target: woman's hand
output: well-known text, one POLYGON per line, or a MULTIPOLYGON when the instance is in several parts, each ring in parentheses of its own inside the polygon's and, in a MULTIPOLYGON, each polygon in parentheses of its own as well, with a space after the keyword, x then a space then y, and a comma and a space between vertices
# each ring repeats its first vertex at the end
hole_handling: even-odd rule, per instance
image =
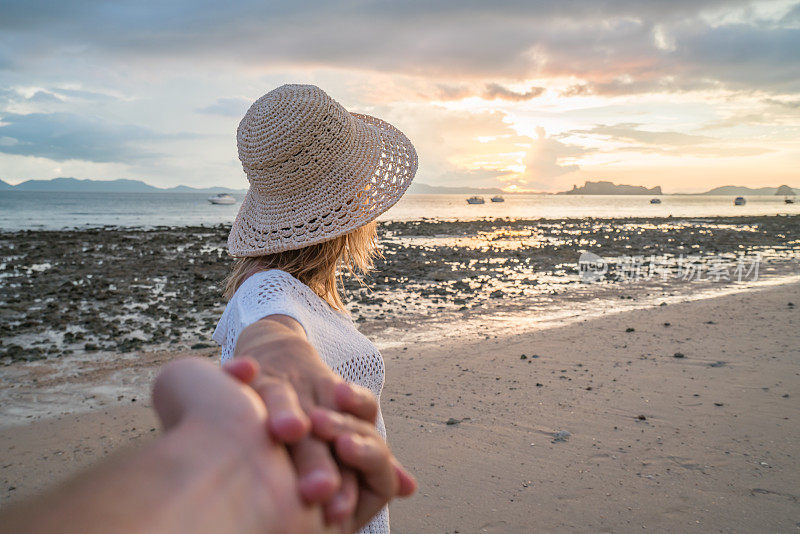
POLYGON ((316 408, 311 414, 312 424, 314 434, 332 445, 340 462, 358 472, 362 482, 359 492, 354 480, 351 485, 343 484, 343 491, 335 497, 342 502, 340 508, 353 511, 344 516, 331 515, 330 508, 326 509, 326 521, 340 523, 346 531, 353 531, 363 527, 386 504, 393 498, 412 495, 416 489, 416 482, 412 476, 408 474, 392 454, 385 442, 372 425, 352 416, 320 408, 316 408))
MULTIPOLYGON (((325 510, 326 523, 337 523, 342 532, 353 532, 366 525, 377 512, 393 498, 411 495, 416 490, 416 482, 404 469, 392 454, 383 438, 378 434, 373 424, 353 416, 322 408, 314 408, 310 415, 313 434, 325 442, 335 451, 339 464, 348 467, 342 470, 342 483, 339 491, 331 500, 325 510)), ((260 373, 259 365, 251 358, 237 358, 223 366, 224 370, 246 385, 257 381, 260 373)))
MULTIPOLYGON (((166 364, 154 384, 153 403, 166 433, 155 454, 151 453, 131 475, 119 477, 126 482, 110 484, 115 501, 106 506, 112 510, 126 506, 134 510, 142 496, 133 491, 121 492, 141 478, 142 495, 152 495, 151 499, 159 499, 158 489, 167 484, 168 492, 158 513, 145 514, 144 527, 132 530, 149 531, 210 533, 276 533, 344 532, 339 528, 326 527, 323 511, 320 506, 308 506, 299 495, 297 477, 292 460, 282 444, 275 443, 266 433, 268 415, 262 401, 252 389, 242 384, 254 378, 258 368, 253 361, 234 361, 223 369, 239 381, 232 379, 211 363, 197 359, 183 359, 166 364), (156 475, 146 470, 159 469, 156 475)), ((112 525, 96 527, 98 532, 115 530, 112 525)), ((91 498, 77 499, 81 506, 90 504, 91 498)), ((125 518, 125 513, 110 514, 114 519, 125 518)), ((72 533, 82 530, 72 524, 72 533)), ((98 489, 93 486, 89 490, 96 494, 98 489)))
MULTIPOLYGON (((249 356, 257 362, 260 369, 259 375, 252 380, 251 385, 263 400, 269 414, 269 430, 276 439, 288 444, 300 479, 300 494, 310 502, 326 504, 326 517, 332 521, 351 516, 361 505, 362 497, 355 498, 359 478, 348 465, 363 475, 358 463, 338 462, 331 453, 331 446, 317 436, 311 435, 311 414, 319 408, 352 416, 352 420, 359 420, 373 431, 378 408, 374 395, 366 389, 348 384, 328 368, 306 338, 304 331, 298 322, 287 316, 273 315, 249 325, 240 335, 235 352, 236 356, 249 356)), ((361 476, 361 490, 379 495, 396 495, 399 474, 393 472, 392 476, 374 480, 375 487, 367 486, 361 476)), ((363 436, 351 425, 341 431, 341 435, 363 436)), ((385 460, 389 466, 390 454, 385 460)))
POLYGON ((270 414, 270 430, 275 438, 286 443, 296 443, 309 434, 310 426, 308 415, 315 405, 349 413, 368 422, 374 423, 378 412, 377 402, 371 392, 358 386, 348 384, 328 368, 312 345, 308 342, 304 330, 296 320, 284 315, 272 315, 249 326, 240 334, 235 351, 236 357, 247 356, 252 358, 259 364, 260 374, 250 384, 261 396, 270 414))

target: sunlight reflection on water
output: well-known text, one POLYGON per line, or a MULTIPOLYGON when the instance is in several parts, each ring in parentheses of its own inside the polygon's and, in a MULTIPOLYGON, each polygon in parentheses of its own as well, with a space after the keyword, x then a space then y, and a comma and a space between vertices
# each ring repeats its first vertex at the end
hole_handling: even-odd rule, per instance
MULTIPOLYGON (((377 219, 381 221, 434 220, 463 221, 499 218, 528 219, 651 217, 692 217, 800 214, 800 204, 785 204, 780 196, 748 196, 746 206, 733 206, 733 196, 664 195, 661 204, 651 205, 648 196, 507 195, 504 203, 488 203, 481 205, 468 205, 465 200, 467 195, 408 195, 377 219)), ((34 229, 56 229, 105 226, 139 227, 232 224, 240 205, 210 205, 205 194, 187 193, 74 193, 5 191, 0 194, 0 230, 34 229)), ((240 203, 244 194, 234 194, 240 203)))

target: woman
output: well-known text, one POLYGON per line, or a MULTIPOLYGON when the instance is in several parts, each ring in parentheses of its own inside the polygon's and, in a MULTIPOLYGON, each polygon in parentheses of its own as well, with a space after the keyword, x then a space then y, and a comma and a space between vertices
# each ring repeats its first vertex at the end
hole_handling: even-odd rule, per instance
MULTIPOLYGON (((307 500, 324 504, 328 521, 340 521, 367 500, 377 498, 366 485, 359 486, 357 474, 335 458, 347 453, 337 440, 334 450, 308 430, 329 424, 357 426, 349 415, 374 424, 382 437, 386 435, 378 404, 384 378, 383 358, 372 343, 358 332, 340 297, 337 270, 346 269, 357 276, 369 270, 376 250, 376 218, 397 202, 411 183, 417 168, 417 154, 411 142, 398 130, 380 119, 348 112, 319 88, 309 85, 283 85, 260 98, 248 109, 237 130, 238 152, 250 186, 228 238, 228 252, 237 259, 226 284, 225 295, 230 299, 213 337, 222 347, 222 362, 236 355, 256 357, 264 376, 258 390, 270 414, 270 431, 289 446, 300 480, 300 491, 307 500)), ((381 533, 390 531, 386 507, 375 516, 363 532, 381 533)), ((413 485, 413 480, 396 464, 395 487, 413 485)), ((366 459, 372 453, 362 447, 366 459)))

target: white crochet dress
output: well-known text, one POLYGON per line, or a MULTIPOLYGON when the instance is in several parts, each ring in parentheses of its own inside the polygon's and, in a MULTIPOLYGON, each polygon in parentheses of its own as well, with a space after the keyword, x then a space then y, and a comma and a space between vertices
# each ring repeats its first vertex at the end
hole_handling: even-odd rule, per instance
MULTIPOLYGON (((298 321, 304 329, 309 340, 328 367, 348 382, 360 385, 371 390, 379 401, 385 374, 383 358, 375 346, 357 330, 353 321, 349 316, 334 309, 307 286, 286 272, 275 269, 253 274, 240 286, 227 305, 213 335, 213 339, 222 346, 221 363, 232 358, 238 337, 244 328, 264 317, 275 314, 287 315, 298 321)), ((361 532, 367 534, 389 534, 388 508, 384 507, 361 532)), ((382 437, 386 437, 383 419, 379 409, 376 428, 382 437)))

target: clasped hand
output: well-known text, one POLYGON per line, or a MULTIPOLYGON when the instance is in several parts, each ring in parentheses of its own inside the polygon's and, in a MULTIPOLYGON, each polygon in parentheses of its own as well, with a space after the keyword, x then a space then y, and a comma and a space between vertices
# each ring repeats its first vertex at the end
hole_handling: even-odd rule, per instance
POLYGON ((222 368, 239 383, 236 396, 230 386, 226 392, 200 391, 186 382, 187 369, 178 372, 168 366, 157 381, 154 393, 155 406, 166 428, 187 419, 200 419, 218 424, 223 421, 229 435, 243 446, 277 447, 286 451, 273 457, 272 464, 288 464, 292 481, 265 478, 263 482, 274 485, 273 490, 296 493, 297 500, 281 506, 312 510, 320 524, 313 531, 323 528, 335 532, 352 532, 364 526, 386 504, 395 497, 411 495, 417 484, 395 458, 375 428, 378 406, 374 396, 366 389, 347 383, 326 367, 295 321, 281 316, 273 316, 248 327, 240 336, 234 360, 222 368), (192 396, 192 403, 182 399, 175 403, 175 395, 192 396), (191 414, 186 413, 186 406, 192 406, 191 414), (184 407, 178 412, 170 407, 184 407))

